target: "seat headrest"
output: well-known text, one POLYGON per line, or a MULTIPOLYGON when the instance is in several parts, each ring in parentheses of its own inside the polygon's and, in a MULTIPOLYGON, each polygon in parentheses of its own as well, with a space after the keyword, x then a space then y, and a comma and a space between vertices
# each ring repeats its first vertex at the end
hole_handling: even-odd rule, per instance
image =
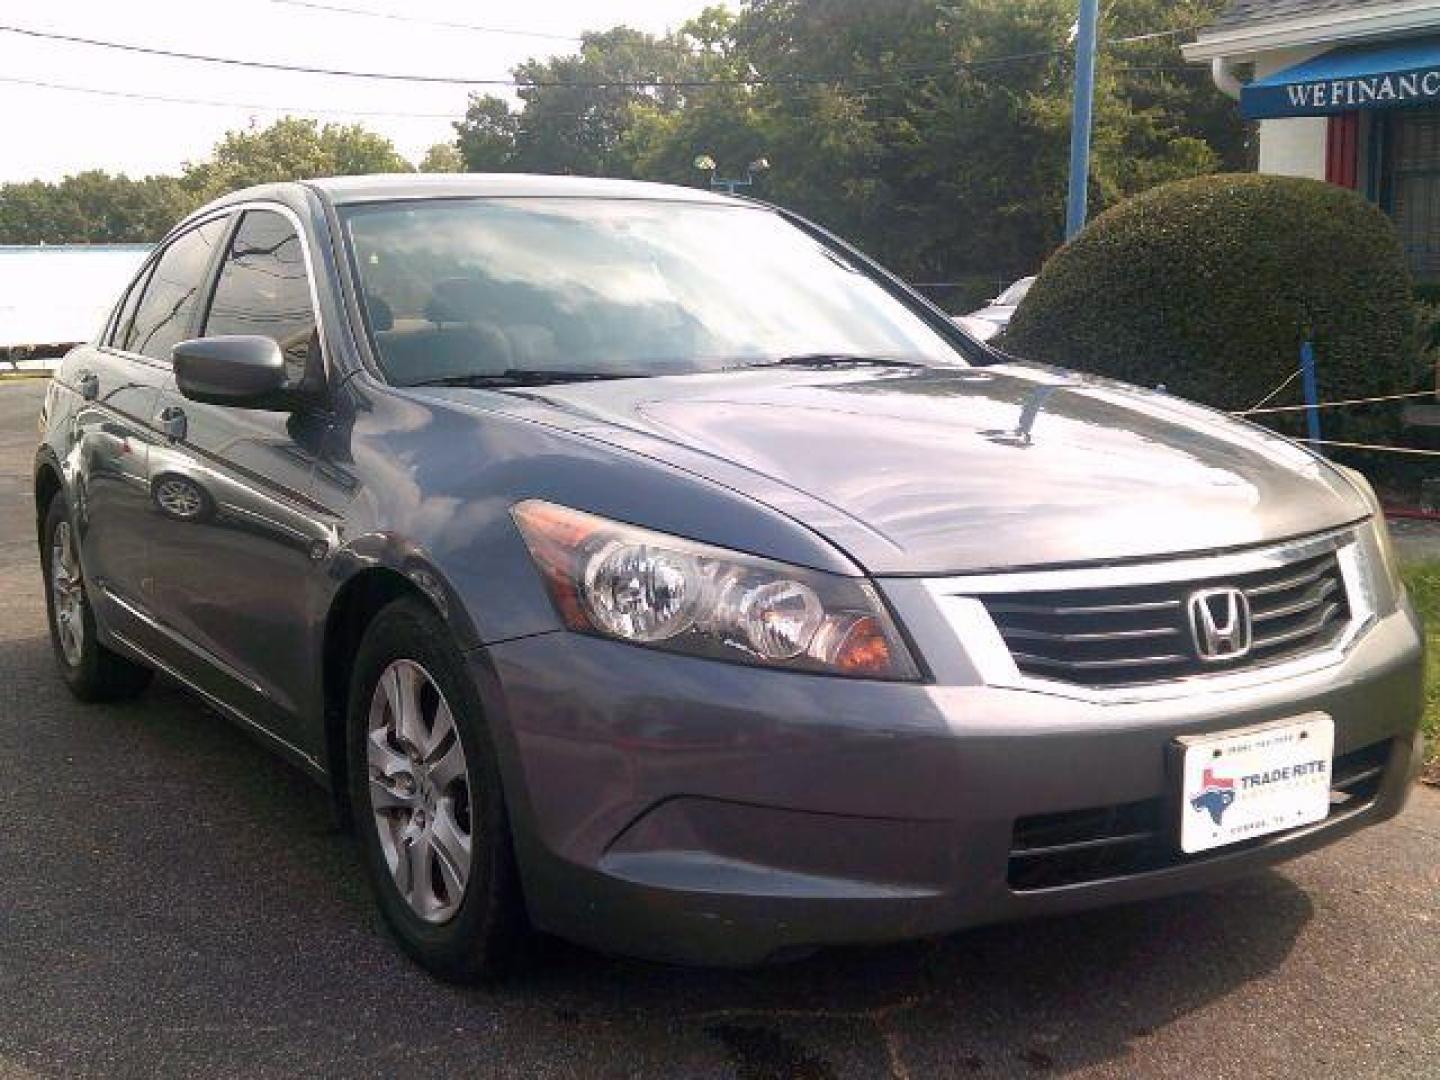
POLYGON ((452 278, 437 282, 427 303, 425 313, 427 319, 435 324, 476 322, 486 319, 493 308, 492 297, 486 283, 470 278, 452 278))
POLYGON ((394 323, 393 311, 387 302, 380 297, 367 292, 364 297, 365 304, 370 320, 372 329, 376 332, 383 332, 393 329, 394 323))

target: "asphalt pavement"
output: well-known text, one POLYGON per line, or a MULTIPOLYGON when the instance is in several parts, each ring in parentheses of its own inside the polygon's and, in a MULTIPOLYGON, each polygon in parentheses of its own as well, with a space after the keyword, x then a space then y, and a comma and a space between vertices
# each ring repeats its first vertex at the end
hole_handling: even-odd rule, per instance
POLYGON ((350 839, 332 831, 321 792, 179 688, 163 682, 126 707, 86 707, 72 700, 56 675, 45 625, 29 491, 40 382, 0 382, 0 1017, 0 1076, 320 1076, 731 1077, 739 1080, 1007 1076, 1246 1078, 1440 1078, 1440 791, 1419 788, 1402 818, 1272 872, 1201 894, 881 949, 835 950, 785 966, 740 972, 687 970, 608 958, 546 941, 531 971, 498 988, 461 989, 435 982, 404 959, 386 937, 363 886, 350 839))

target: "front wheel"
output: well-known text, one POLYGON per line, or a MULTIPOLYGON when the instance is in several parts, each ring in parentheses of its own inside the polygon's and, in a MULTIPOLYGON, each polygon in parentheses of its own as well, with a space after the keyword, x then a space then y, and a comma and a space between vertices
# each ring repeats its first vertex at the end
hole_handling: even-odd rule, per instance
POLYGON ((47 613, 54 651, 67 686, 78 699, 88 702, 117 701, 135 697, 145 689, 153 677, 153 671, 111 651, 101 644, 78 552, 78 544, 66 497, 59 493, 50 501, 43 529, 41 555, 46 585, 47 613))
POLYGON ((444 978, 465 981, 501 974, 514 957, 525 930, 497 761, 479 698, 445 624, 418 600, 399 600, 382 611, 369 627, 360 645, 351 689, 348 722, 349 789, 367 875, 384 917, 404 949, 430 971, 444 978))

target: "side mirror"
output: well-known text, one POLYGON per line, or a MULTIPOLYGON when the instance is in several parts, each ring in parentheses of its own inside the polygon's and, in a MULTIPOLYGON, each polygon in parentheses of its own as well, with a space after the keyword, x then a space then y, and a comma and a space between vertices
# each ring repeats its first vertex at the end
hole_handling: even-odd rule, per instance
POLYGON ((210 337, 182 341, 174 346, 172 356, 177 386, 184 396, 195 401, 219 405, 253 408, 285 408, 286 368, 283 354, 275 340, 264 336, 239 335, 210 337))

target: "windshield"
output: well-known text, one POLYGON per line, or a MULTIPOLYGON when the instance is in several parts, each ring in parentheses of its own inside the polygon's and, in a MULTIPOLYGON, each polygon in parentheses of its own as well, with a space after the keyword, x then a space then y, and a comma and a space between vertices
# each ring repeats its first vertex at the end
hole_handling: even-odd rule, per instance
POLYGON ((380 364, 391 382, 406 384, 551 372, 558 378, 697 373, 821 356, 963 366, 964 356, 920 316, 843 258, 770 210, 759 208, 630 200, 518 198, 393 203, 353 208, 346 216, 347 231, 380 364))

